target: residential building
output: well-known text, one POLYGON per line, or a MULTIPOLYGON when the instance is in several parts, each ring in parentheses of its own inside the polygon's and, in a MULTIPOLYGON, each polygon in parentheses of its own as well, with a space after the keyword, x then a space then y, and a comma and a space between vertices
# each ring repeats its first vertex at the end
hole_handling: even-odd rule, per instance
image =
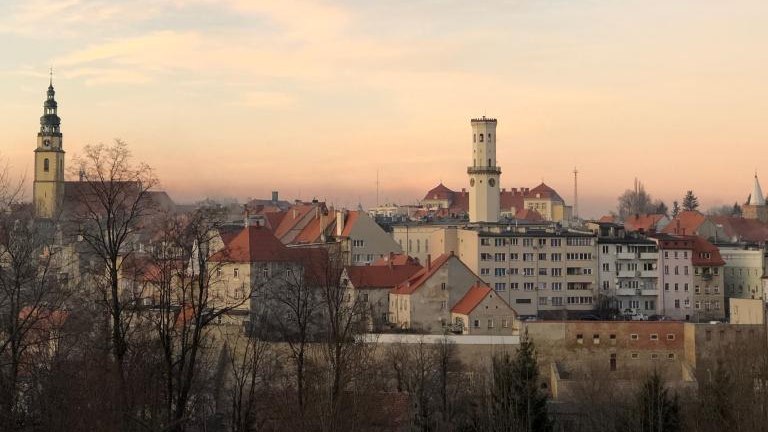
POLYGON ((717 247, 700 237, 693 237, 693 246, 692 262, 694 271, 694 317, 696 321, 723 320, 725 316, 724 277, 723 270, 725 263, 717 247))
POLYGON ((411 278, 415 274, 423 269, 416 259, 403 255, 391 255, 366 266, 350 266, 345 269, 343 278, 347 281, 352 291, 352 301, 361 304, 365 308, 367 325, 368 329, 372 331, 381 331, 389 328, 389 294, 392 289, 411 278))
POLYGON ((589 233, 520 227, 498 226, 456 230, 458 254, 462 261, 522 316, 536 316, 557 318, 561 319, 570 316, 578 316, 594 309, 597 285, 597 270, 596 235, 589 233))
POLYGON ((764 272, 764 252, 762 248, 736 245, 717 245, 721 256, 725 262, 723 270, 724 283, 723 287, 726 300, 735 298, 750 299, 763 299, 762 280, 764 272))
POLYGON ((660 232, 681 236, 698 236, 715 242, 727 240, 728 236, 722 226, 714 221, 709 217, 697 211, 682 211, 663 228, 660 232))
POLYGON ((658 310, 659 287, 658 282, 659 276, 657 266, 659 255, 658 247, 655 242, 635 233, 626 233, 619 231, 624 235, 616 236, 602 236, 597 239, 599 286, 598 292, 608 300, 610 305, 623 313, 650 315, 657 314, 658 310))
POLYGON ((658 303, 659 313, 676 320, 691 320, 695 312, 694 307, 693 288, 694 284, 693 255, 694 242, 692 236, 676 236, 660 234, 652 238, 657 242, 659 251, 658 272, 659 299, 658 303))
POLYGON ((478 282, 469 289, 461 300, 451 308, 451 313, 454 332, 475 335, 510 335, 519 333, 519 323, 516 312, 493 290, 484 283, 478 282))
POLYGON ((389 300, 389 318, 391 323, 400 329, 410 329, 432 333, 441 334, 449 329, 452 321, 451 308, 462 299, 469 290, 479 279, 455 254, 442 254, 433 261, 428 257, 423 264, 424 268, 390 291, 389 300))

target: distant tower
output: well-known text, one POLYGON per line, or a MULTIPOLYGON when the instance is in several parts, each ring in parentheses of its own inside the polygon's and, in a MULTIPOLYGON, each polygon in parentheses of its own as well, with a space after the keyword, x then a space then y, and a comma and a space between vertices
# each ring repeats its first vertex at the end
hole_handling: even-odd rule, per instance
POLYGON ((35 161, 33 191, 33 200, 35 207, 35 213, 37 217, 51 219, 57 217, 60 210, 64 191, 64 159, 65 153, 62 147, 62 135, 60 129, 60 119, 57 113, 57 105, 54 88, 52 84, 52 72, 47 93, 47 97, 44 103, 44 113, 40 120, 40 130, 37 136, 37 147, 35 151, 35 161))
POLYGON ((578 205, 578 172, 577 168, 574 168, 573 175, 574 173, 574 196, 573 217, 574 219, 578 219, 579 212, 577 211, 579 210, 578 205))
POLYGON ((755 174, 753 191, 742 208, 743 217, 747 219, 756 219, 766 223, 768 223, 768 208, 766 205, 766 201, 759 183, 759 182, 756 172, 755 174))
POLYGON ((500 194, 499 181, 501 170, 496 164, 496 132, 497 120, 484 117, 471 120, 473 134, 473 159, 472 164, 467 171, 470 178, 469 211, 470 222, 498 222, 500 213, 500 194))

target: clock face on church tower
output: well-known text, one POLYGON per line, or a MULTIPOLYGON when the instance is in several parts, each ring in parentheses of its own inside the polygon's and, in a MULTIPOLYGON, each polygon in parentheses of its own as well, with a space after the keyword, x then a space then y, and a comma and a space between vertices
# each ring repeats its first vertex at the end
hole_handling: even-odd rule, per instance
POLYGON ((43 143, 45 147, 50 147, 50 140, 44 140, 43 143))
POLYGON ((488 181, 489 185, 492 187, 496 186, 495 185, 495 180, 494 178, 490 178, 488 181))

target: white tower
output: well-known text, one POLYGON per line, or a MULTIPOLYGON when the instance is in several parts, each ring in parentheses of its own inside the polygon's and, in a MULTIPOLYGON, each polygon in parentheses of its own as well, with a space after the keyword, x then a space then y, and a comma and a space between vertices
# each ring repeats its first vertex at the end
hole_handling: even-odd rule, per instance
POLYGON ((473 156, 472 164, 467 171, 470 177, 469 212, 470 222, 498 222, 500 213, 500 198, 499 179, 501 172, 500 168, 496 164, 496 130, 497 120, 484 117, 471 120, 473 134, 473 156))

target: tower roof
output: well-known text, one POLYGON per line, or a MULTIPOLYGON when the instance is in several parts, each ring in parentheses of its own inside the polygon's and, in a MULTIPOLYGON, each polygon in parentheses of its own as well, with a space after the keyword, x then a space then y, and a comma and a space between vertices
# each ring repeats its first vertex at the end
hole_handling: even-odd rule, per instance
POLYGON ((55 91, 52 82, 52 74, 49 82, 49 86, 47 90, 47 96, 44 102, 44 112, 40 119, 40 135, 60 135, 60 125, 61 121, 59 116, 57 114, 57 103, 55 99, 55 91))
POLYGON ((762 206, 766 205, 766 201, 761 189, 757 175, 755 173, 754 184, 754 188, 751 196, 747 203, 750 205, 757 205, 762 206))

